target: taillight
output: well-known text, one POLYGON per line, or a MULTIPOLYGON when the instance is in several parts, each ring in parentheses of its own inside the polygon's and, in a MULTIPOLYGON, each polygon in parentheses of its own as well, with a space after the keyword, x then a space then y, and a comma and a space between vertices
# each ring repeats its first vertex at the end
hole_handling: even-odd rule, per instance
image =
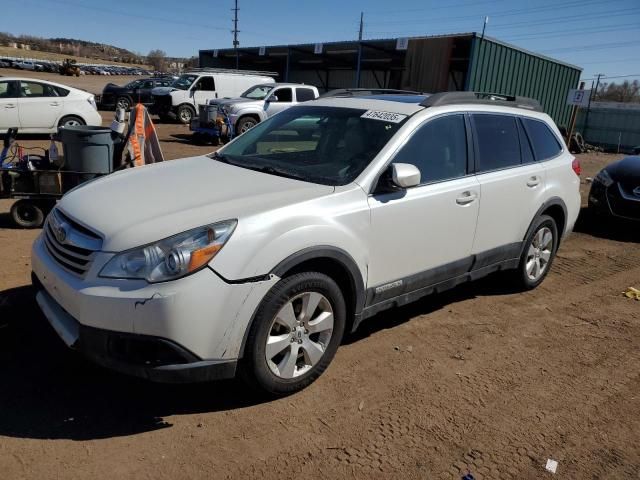
POLYGON ((575 159, 572 162, 572 168, 576 175, 580 176, 581 172, 581 166, 579 161, 577 158, 573 158, 575 159))

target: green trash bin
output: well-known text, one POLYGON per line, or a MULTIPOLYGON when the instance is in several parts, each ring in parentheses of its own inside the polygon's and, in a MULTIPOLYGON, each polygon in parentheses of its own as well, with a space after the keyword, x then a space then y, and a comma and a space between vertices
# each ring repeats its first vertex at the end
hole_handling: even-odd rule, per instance
POLYGON ((58 136, 63 145, 64 163, 64 170, 82 172, 95 175, 86 175, 84 179, 88 180, 98 174, 107 174, 113 171, 114 141, 112 130, 108 127, 86 126, 77 126, 59 127, 58 136))

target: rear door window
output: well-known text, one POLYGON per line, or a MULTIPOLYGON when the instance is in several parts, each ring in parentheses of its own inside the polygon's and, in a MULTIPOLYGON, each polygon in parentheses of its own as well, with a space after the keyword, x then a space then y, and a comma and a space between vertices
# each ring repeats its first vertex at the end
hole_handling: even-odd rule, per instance
POLYGON ((516 117, 510 115, 488 114, 477 113, 471 116, 479 156, 476 160, 476 170, 480 173, 512 167, 521 164, 521 158, 520 145, 516 121, 516 117))
POLYGON ((532 144, 536 160, 539 161, 547 160, 556 156, 563 150, 556 136, 552 133, 550 129, 544 122, 528 118, 524 118, 522 119, 532 144))
POLYGON ((406 163, 415 165, 421 172, 421 184, 432 183, 461 177, 467 174, 467 143, 464 116, 460 114, 452 114, 433 119, 418 128, 394 158, 393 163, 406 163))

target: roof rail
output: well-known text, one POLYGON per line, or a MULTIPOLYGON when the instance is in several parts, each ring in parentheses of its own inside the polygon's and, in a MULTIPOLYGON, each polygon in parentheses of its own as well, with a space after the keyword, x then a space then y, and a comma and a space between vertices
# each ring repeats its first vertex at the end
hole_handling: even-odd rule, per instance
POLYGON ((526 97, 513 96, 493 93, 477 92, 458 91, 454 92, 442 92, 431 95, 419 104, 425 107, 432 107, 459 104, 473 104, 496 105, 527 109, 542 112, 543 110, 540 104, 537 100, 526 97))
POLYGON ((279 75, 277 72, 263 71, 246 70, 236 69, 214 68, 190 68, 184 70, 184 73, 222 73, 242 75, 263 75, 267 76, 276 77, 279 75))

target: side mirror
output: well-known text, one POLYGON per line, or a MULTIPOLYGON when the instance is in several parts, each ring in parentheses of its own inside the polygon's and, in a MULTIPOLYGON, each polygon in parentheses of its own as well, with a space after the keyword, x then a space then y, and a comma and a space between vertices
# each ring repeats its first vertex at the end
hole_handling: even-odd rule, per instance
POLYGON ((266 100, 269 102, 278 102, 279 100, 277 96, 276 95, 272 95, 266 100))
POLYGON ((421 174, 419 170, 415 165, 402 163, 395 164, 391 164, 390 168, 391 182, 396 186, 403 189, 414 187, 420 184, 421 174))

